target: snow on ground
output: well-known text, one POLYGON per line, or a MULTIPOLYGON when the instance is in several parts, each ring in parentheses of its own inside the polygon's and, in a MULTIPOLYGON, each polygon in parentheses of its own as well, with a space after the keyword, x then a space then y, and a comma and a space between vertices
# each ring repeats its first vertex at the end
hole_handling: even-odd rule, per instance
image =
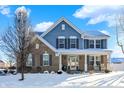
POLYGON ((122 72, 123 71, 120 71, 116 72, 112 72, 107 74, 103 73, 98 73, 90 74, 86 73, 80 74, 70 74, 64 73, 60 75, 56 74, 40 74, 42 73, 34 74, 25 74, 25 79, 26 80, 22 81, 17 80, 20 78, 20 74, 14 75, 0 76, 0 85, 1 89, 3 87, 11 88, 10 87, 25 88, 30 87, 39 87, 37 88, 42 87, 66 87, 64 88, 69 87, 69 88, 72 87, 77 87, 75 88, 84 87, 124 87, 124 71, 122 72))

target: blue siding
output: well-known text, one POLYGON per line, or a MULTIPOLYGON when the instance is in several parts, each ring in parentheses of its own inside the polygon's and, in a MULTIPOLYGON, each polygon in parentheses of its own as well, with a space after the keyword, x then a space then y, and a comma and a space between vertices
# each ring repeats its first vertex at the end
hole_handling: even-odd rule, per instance
POLYGON ((83 39, 81 39, 81 34, 76 31, 70 26, 65 22, 63 21, 60 23, 47 34, 43 37, 43 38, 49 42, 49 43, 55 47, 56 47, 56 38, 59 36, 65 36, 65 38, 69 38, 71 36, 77 36, 77 37, 79 40, 79 49, 82 49, 84 45, 83 44, 83 39), (65 30, 62 30, 61 27, 62 24, 65 24, 65 30))

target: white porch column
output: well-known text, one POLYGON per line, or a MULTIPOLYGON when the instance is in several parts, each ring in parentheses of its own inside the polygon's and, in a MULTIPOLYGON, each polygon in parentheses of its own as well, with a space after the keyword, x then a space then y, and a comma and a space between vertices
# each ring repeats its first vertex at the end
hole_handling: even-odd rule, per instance
POLYGON ((112 69, 111 66, 111 54, 110 53, 106 56, 108 56, 107 59, 108 63, 107 61, 108 65, 107 63, 107 69, 111 70, 112 69), (108 66, 109 63, 109 68, 108 66))
POLYGON ((96 64, 96 56, 94 56, 94 69, 97 65, 96 64))
POLYGON ((86 73, 87 71, 87 55, 85 53, 85 60, 84 69, 86 73))
POLYGON ((59 54, 59 70, 62 70, 62 60, 61 56, 63 55, 59 54))

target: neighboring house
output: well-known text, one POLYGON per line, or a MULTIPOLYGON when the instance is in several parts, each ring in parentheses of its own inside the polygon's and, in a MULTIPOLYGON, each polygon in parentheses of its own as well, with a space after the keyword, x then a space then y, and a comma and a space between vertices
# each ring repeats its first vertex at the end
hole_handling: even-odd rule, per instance
POLYGON ((5 64, 1 59, 0 61, 0 69, 1 69, 5 68, 5 64))
POLYGON ((112 58, 111 60, 111 64, 110 64, 112 71, 124 71, 124 58, 112 58))
MULTIPOLYGON (((108 49, 107 48, 108 45, 107 44, 109 36, 101 32, 97 31, 82 31, 75 26, 69 21, 66 19, 62 17, 56 22, 48 29, 44 33, 40 33, 36 34, 32 41, 33 41, 33 45, 34 45, 32 49, 30 49, 30 54, 29 54, 27 63, 25 65, 25 72, 38 72, 49 71, 49 72, 53 71, 57 72, 58 70, 71 71, 82 71, 87 72, 91 70, 98 71, 102 71, 106 69, 107 69, 107 63, 110 62, 111 54, 112 51, 108 49)), ((20 66, 21 65, 17 64, 18 68, 18 71, 20 71, 20 66)))

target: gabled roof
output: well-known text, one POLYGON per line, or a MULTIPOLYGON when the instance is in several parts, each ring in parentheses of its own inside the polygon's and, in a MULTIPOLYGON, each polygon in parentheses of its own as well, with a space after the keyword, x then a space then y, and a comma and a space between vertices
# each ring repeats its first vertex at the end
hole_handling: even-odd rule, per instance
POLYGON ((99 31, 93 30, 95 31, 85 31, 83 32, 87 35, 85 36, 103 36, 110 37, 110 36, 106 34, 99 31))
POLYGON ((41 36, 43 37, 48 33, 60 23, 63 21, 67 23, 69 25, 79 33, 82 34, 82 33, 78 28, 65 18, 63 17, 60 18, 60 19, 56 21, 53 25, 48 28, 47 31, 44 32, 41 36))
POLYGON ((41 41, 47 46, 54 51, 56 51, 56 48, 55 48, 49 43, 44 39, 38 35, 35 35, 35 36, 32 41, 33 41, 37 38, 41 41))

